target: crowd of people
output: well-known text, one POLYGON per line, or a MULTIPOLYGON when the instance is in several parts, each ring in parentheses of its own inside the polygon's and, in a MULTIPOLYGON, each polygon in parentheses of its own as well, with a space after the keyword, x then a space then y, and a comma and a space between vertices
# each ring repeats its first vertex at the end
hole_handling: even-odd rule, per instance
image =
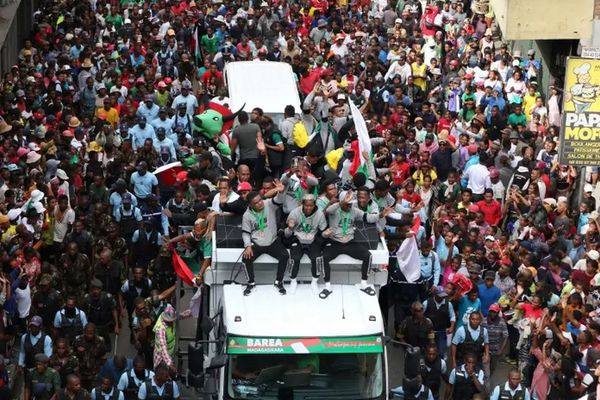
POLYGON ((19 52, 16 64, 2 76, 0 99, 0 256, 2 268, 0 275, 0 394, 9 399, 13 378, 6 373, 9 363, 24 377, 24 399, 179 399, 175 354, 176 320, 191 313, 178 314, 172 306, 176 277, 171 254, 177 251, 193 272, 195 286, 203 286, 205 272, 211 267, 212 237, 218 215, 228 214, 242 217, 243 262, 248 280, 243 290, 250 297, 255 286, 253 262, 264 253, 278 259, 274 287, 282 296, 295 293, 303 255, 308 256, 314 294, 324 300, 332 295, 331 262, 344 253, 361 265, 360 295, 376 296, 375 288, 367 284, 372 263, 368 247, 354 239, 357 224, 374 224, 390 250, 389 281, 379 292, 379 302, 399 341, 422 350, 424 366, 405 381, 404 398, 437 399, 445 395, 457 399, 558 399, 595 397, 600 347, 598 248, 600 233, 596 200, 597 168, 580 169, 558 163, 562 95, 559 88, 540 89, 541 64, 533 49, 523 56, 498 39, 493 11, 479 1, 376 0, 372 1, 320 0, 106 1, 42 0, 32 19, 33 33, 19 52), (303 109, 286 106, 280 121, 258 109, 235 111, 236 123, 215 134, 197 119, 201 112, 230 105, 222 71, 228 62, 247 61, 290 63, 298 88, 303 109), (416 241, 419 253, 418 280, 407 279, 397 257, 407 241, 416 241), (110 352, 124 327, 138 355, 132 360, 110 352), (365 151, 351 111, 354 106, 365 118, 372 151, 365 151), (163 181, 153 172, 178 160, 182 166, 174 185, 163 181), (512 364, 506 383, 491 388, 490 379, 500 362, 512 364), (585 181, 581 202, 576 190, 578 181, 585 181))

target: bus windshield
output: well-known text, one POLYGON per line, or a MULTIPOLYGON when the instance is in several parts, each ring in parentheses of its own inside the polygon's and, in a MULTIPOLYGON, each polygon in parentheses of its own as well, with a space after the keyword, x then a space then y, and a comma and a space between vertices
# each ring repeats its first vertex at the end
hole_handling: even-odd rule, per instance
MULTIPOLYGON (((360 347, 366 342, 344 342, 344 340, 322 344, 323 339, 302 339, 302 341, 321 341, 320 345, 303 347, 303 354, 287 351, 288 347, 284 345, 278 348, 268 346, 280 339, 256 339, 252 343, 266 343, 267 347, 245 347, 247 351, 238 351, 231 347, 227 348, 230 355, 227 378, 227 386, 228 397, 234 399, 277 399, 281 398, 306 399, 354 399, 358 400, 379 399, 385 393, 383 349, 380 338, 370 337, 377 346, 360 347)), ((298 349, 298 343, 292 343, 290 347, 298 349)))

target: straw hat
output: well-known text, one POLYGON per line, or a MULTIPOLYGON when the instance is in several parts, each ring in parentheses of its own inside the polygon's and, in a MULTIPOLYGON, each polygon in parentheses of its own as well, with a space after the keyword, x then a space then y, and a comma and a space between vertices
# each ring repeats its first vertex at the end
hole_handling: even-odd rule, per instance
POLYGON ((13 129, 12 125, 8 124, 3 118, 0 118, 0 134, 3 134, 8 132, 12 130, 13 129))
POLYGON ((82 64, 81 67, 84 68, 91 68, 94 66, 89 58, 86 58, 82 64))
POLYGON ((74 128, 79 127, 81 123, 79 119, 76 117, 71 117, 71 119, 69 121, 69 127, 74 128))

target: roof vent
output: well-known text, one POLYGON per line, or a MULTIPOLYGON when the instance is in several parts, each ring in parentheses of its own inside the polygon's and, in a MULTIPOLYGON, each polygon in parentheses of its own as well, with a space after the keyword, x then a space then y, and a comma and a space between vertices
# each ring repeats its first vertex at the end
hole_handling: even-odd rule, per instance
POLYGON ((235 316, 234 321, 235 322, 241 322, 242 320, 243 319, 239 316, 235 316))
POLYGON ((369 317, 369 321, 374 322, 372 321, 376 321, 376 316, 372 315, 370 316, 369 317))

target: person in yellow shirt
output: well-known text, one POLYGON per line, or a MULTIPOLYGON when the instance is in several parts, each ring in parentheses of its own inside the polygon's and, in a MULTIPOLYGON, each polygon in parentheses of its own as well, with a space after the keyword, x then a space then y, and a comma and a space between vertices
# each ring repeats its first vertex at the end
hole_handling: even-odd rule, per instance
POLYGON ((536 98, 540 96, 539 92, 536 91, 536 86, 530 83, 528 86, 528 91, 523 98, 523 113, 525 114, 528 124, 531 120, 531 114, 536 104, 536 98))
POLYGON ((96 114, 97 118, 103 119, 110 123, 115 130, 119 121, 119 116, 118 112, 115 108, 111 106, 111 99, 107 97, 103 101, 103 107, 97 109, 96 114))
POLYGON ((411 64, 411 68, 414 84, 418 87, 425 92, 426 90, 427 67, 424 63, 424 58, 422 54, 417 54, 415 61, 411 64))

